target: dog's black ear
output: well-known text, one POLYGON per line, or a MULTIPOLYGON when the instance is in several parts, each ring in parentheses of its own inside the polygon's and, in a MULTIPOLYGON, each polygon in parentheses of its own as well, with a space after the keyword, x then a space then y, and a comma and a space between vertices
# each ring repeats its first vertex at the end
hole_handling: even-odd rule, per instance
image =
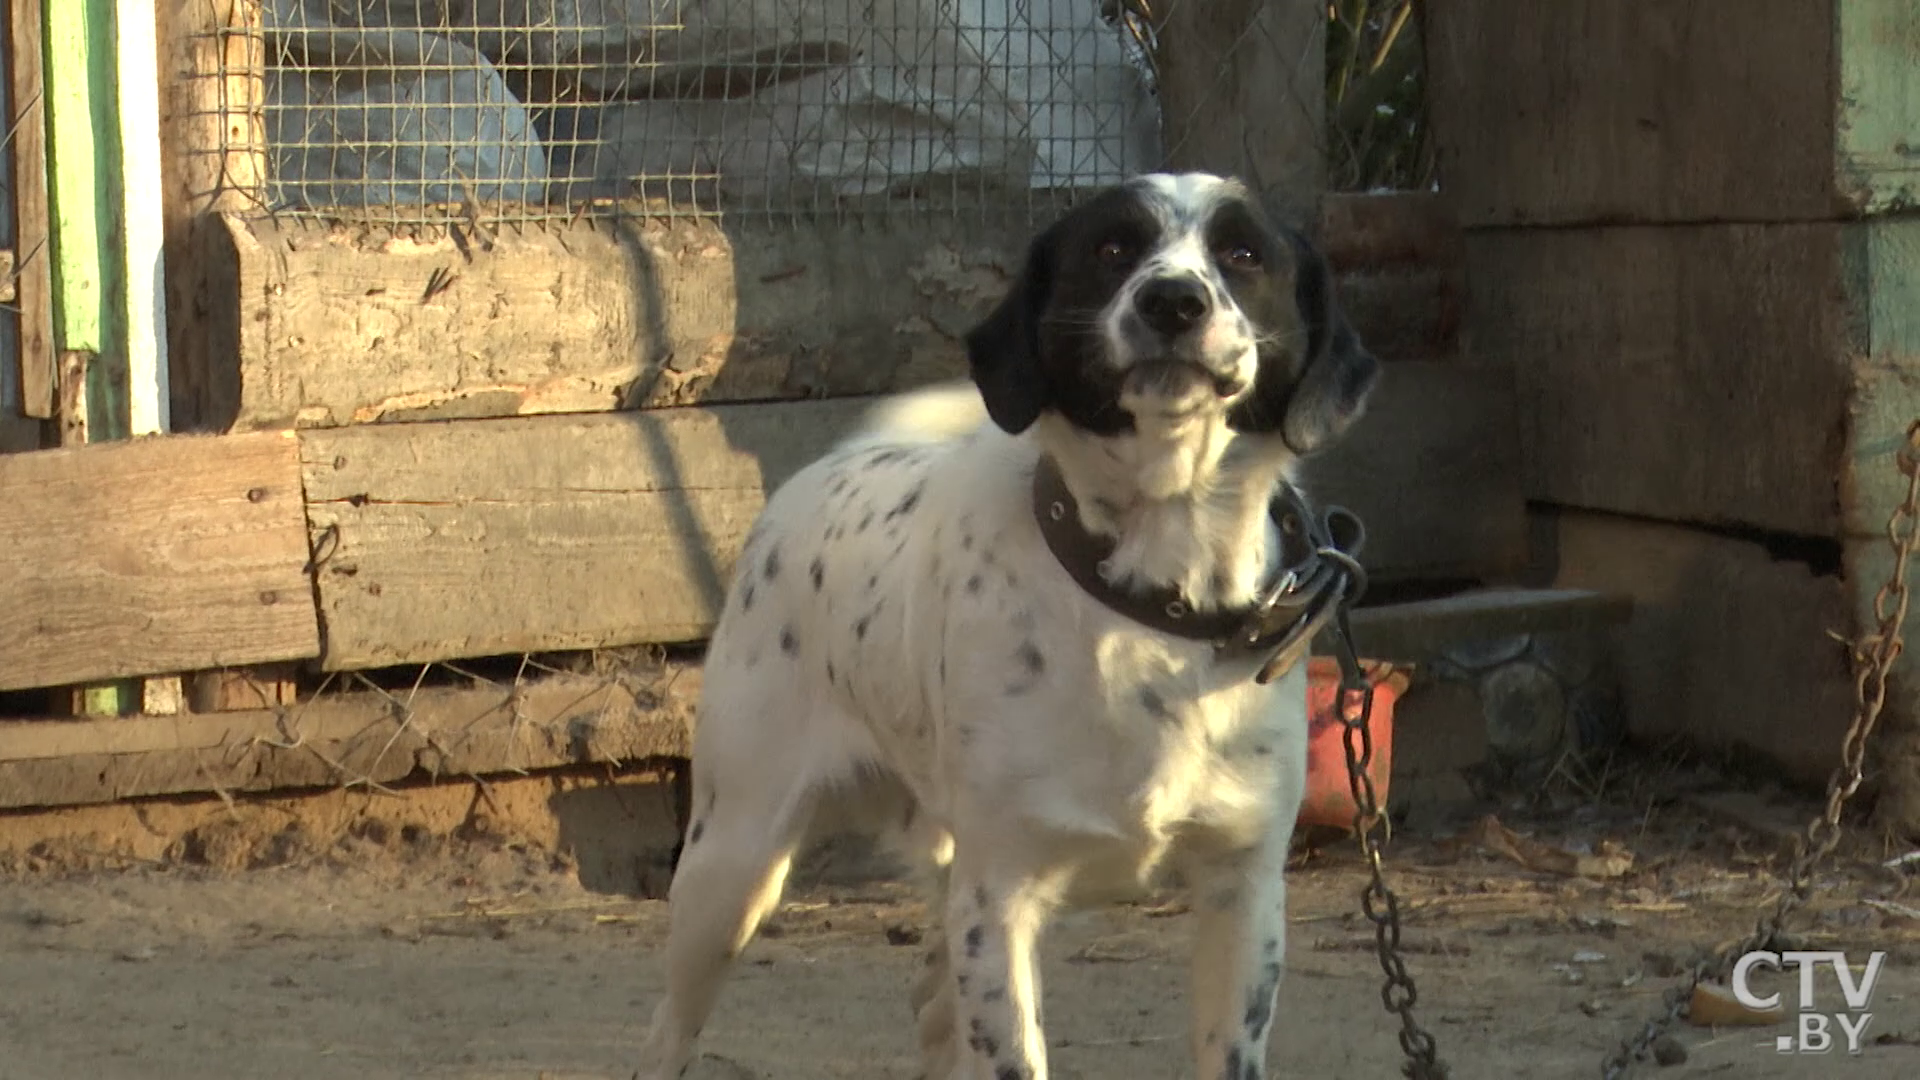
POLYGON ((971 377, 980 391, 990 417, 1004 430, 1017 435, 1033 424, 1047 404, 1045 376, 1040 363, 1040 322, 1052 288, 1055 254, 1059 229, 1055 225, 1031 242, 1021 271, 1000 304, 965 336, 971 377))
POLYGON ((1334 294, 1332 276, 1325 258, 1302 234, 1289 231, 1295 257, 1295 302, 1306 337, 1305 360, 1281 418, 1281 435, 1295 454, 1307 455, 1335 440, 1360 416, 1380 373, 1380 363, 1365 347, 1343 313, 1334 294))

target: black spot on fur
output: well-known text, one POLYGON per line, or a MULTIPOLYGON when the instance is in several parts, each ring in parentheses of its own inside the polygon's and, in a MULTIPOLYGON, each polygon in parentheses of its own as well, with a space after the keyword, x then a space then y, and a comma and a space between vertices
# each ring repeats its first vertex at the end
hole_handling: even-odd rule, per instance
POLYGON ((1016 1066, 1008 1065, 1003 1065, 998 1067, 996 1074, 996 1080, 1024 1080, 1022 1070, 1016 1066))
POLYGON ((825 671, 831 685, 837 685, 837 673, 834 665, 829 659, 825 665, 825 671))
POLYGON ((983 586, 983 581, 981 575, 976 573, 969 576, 965 584, 965 589, 967 593, 977 595, 981 590, 983 586))
POLYGON ((870 621, 870 615, 863 615, 854 623, 854 629, 857 640, 864 641, 870 621))
POLYGON ((1229 1048, 1225 1061, 1225 1066, 1221 1080, 1241 1080, 1244 1055, 1242 1048, 1238 1045, 1229 1048))
POLYGON ((690 846, 699 842, 703 835, 704 831, 704 819, 693 823, 689 830, 687 837, 687 844, 690 846))
POLYGON ((923 494, 924 488, 924 480, 914 486, 887 514, 887 520, 891 521, 911 513, 917 506, 923 494))
POLYGON ((1142 686, 1139 691, 1139 700, 1147 715, 1157 720, 1164 722, 1173 720, 1174 716, 1159 691, 1151 686, 1142 686))
POLYGON ((976 1017, 970 1021, 970 1032, 968 1044, 976 1052, 984 1054, 990 1057, 997 1056, 999 1052, 999 1042, 987 1033, 984 1024, 980 1018, 976 1017))
POLYGON ((964 551, 972 551, 974 546, 974 538, 971 532, 967 532, 963 531, 962 536, 961 545, 964 551))
POLYGON ((755 589, 753 583, 747 583, 743 588, 741 594, 741 611, 750 611, 754 601, 755 593, 755 589))
POLYGON ((1249 994, 1243 1019, 1243 1028, 1250 1039, 1257 1040, 1263 1037, 1272 1016, 1274 1000, 1281 974, 1280 966, 1277 960, 1270 960, 1263 965, 1260 982, 1249 994))
POLYGON ((764 574, 767 580, 772 581, 778 577, 781 567, 779 548, 775 546, 770 548, 765 558, 763 569, 764 574))
POLYGON ((856 528, 856 533, 864 533, 871 526, 874 515, 872 511, 868 510, 863 516, 856 528))
POLYGON ((822 590, 824 579, 824 564, 822 558, 816 556, 812 561, 809 568, 811 581, 815 592, 822 590))
POLYGON ((995 986, 990 988, 983 993, 981 1000, 986 1003, 998 1003, 1005 1000, 1006 996, 1006 989, 1001 986, 995 986))
POLYGON ((1044 672, 1046 664, 1045 658, 1032 641, 1024 642, 1016 653, 1017 658, 1028 673, 1037 676, 1044 672))
POLYGON ((956 976, 956 989, 959 995, 964 997, 968 994, 970 983, 970 975, 965 972, 959 972, 956 976))
POLYGON ((791 656, 796 655, 798 650, 798 641, 789 625, 781 630, 779 642, 781 650, 784 654, 791 656))
POLYGON ((977 908, 984 913, 989 908, 990 896, 985 887, 976 885, 973 892, 973 899, 977 908))
POLYGON ((1279 953, 1279 941, 1275 938, 1269 938, 1263 943, 1262 950, 1263 956, 1270 959, 1277 957, 1279 953))
POLYGON ((1251 748, 1254 755, 1262 757, 1271 756, 1273 750, 1271 746, 1265 743, 1256 744, 1251 748))
POLYGON ((967 930, 964 937, 966 955, 968 959, 978 959, 984 939, 984 930, 982 926, 976 925, 967 930))

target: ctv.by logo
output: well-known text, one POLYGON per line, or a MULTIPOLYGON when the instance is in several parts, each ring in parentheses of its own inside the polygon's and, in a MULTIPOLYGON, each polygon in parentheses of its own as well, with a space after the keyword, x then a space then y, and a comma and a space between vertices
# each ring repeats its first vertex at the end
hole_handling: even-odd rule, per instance
POLYGON ((1835 1045, 1831 1028, 1836 1025, 1845 1037, 1848 1054, 1861 1054, 1861 1037, 1874 1015, 1866 1011, 1886 956, 1884 951, 1871 952, 1866 968, 1857 981, 1844 953, 1837 951, 1757 951, 1743 954, 1731 972, 1731 990, 1738 1001, 1747 1008, 1763 1014, 1780 1006, 1780 993, 1761 997, 1753 993, 1748 982, 1752 969, 1758 965, 1780 970, 1783 965, 1797 965, 1799 972, 1799 1008, 1796 1034, 1775 1037, 1776 1052, 1824 1054, 1835 1045), (1830 965, 1849 1011, 1827 1014, 1816 1011, 1815 973, 1822 965, 1830 965))

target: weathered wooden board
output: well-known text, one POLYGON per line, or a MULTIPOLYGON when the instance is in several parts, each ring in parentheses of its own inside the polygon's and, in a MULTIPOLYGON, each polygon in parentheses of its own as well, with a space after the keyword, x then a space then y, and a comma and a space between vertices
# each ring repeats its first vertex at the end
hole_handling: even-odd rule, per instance
MULTIPOLYGON (((1374 659, 1417 662, 1429 660, 1448 647, 1494 638, 1575 630, 1601 631, 1628 621, 1632 612, 1632 598, 1626 594, 1574 589, 1487 588, 1434 599, 1359 608, 1352 612, 1350 623, 1356 647, 1362 656, 1374 659)), ((1324 632, 1315 640, 1313 652, 1323 655, 1335 655, 1332 634, 1324 632)))
POLYGON ((1497 579, 1518 568, 1526 557, 1526 520, 1521 488, 1512 373, 1504 365, 1414 362, 1384 365, 1380 384, 1366 414, 1340 443, 1306 465, 1302 481, 1316 499, 1352 508, 1368 525, 1364 561, 1379 578, 1457 577, 1497 579))
POLYGON ((723 600, 730 567, 768 491, 827 449, 869 404, 856 400, 364 427, 302 432, 301 447, 325 633, 324 666, 339 669, 520 652, 701 639, 707 633, 723 600))
POLYGON ((39 807, 109 802, 132 797, 208 792, 234 793, 364 783, 387 784, 414 777, 444 777, 686 756, 701 679, 698 666, 675 666, 643 678, 553 676, 521 687, 435 688, 389 696, 369 691, 330 697, 280 709, 99 720, 0 721, 0 808, 39 807))
POLYGON ((474 237, 395 238, 272 220, 229 218, 226 226, 239 278, 239 350, 207 411, 240 428, 330 426, 384 420, 500 416, 872 393, 901 389, 964 373, 959 336, 999 298, 1024 247, 1025 231, 950 220, 881 227, 829 223, 763 233, 710 221, 584 223, 474 237))
POLYGON ((0 457, 0 655, 0 689, 23 688, 318 656, 319 646, 312 589, 303 568, 309 557, 296 441, 291 434, 265 433, 222 438, 166 437, 0 457))
MULTIPOLYGON (((529 230, 500 229, 490 240, 442 233, 403 237, 266 219, 226 218, 222 239, 194 262, 203 276, 227 266, 238 279, 232 356, 198 384, 194 414, 214 428, 325 427, 382 420, 430 420, 867 394, 905 389, 965 373, 960 338, 1002 295, 1023 257, 1032 226, 934 217, 893 225, 817 222, 776 230, 704 221, 583 222, 529 230)), ((1319 234, 1342 278, 1340 291, 1358 328, 1383 359, 1420 359, 1448 355, 1457 348, 1461 283, 1457 240, 1432 202, 1396 197, 1352 197, 1330 202, 1319 234)), ((191 347, 216 350, 223 306, 210 301, 191 347)))
POLYGON ((1852 688, 1843 648, 1828 632, 1851 632, 1850 584, 1836 575, 1817 575, 1804 563, 1774 558, 1762 545, 1685 527, 1567 511, 1557 518, 1561 586, 1631 595, 1634 615, 1617 640, 1630 729, 1644 741, 1677 734, 1709 747, 1740 747, 1760 753, 1797 779, 1818 784, 1838 759, 1840 740, 1849 722, 1852 688))
POLYGON ((1485 231, 1468 235, 1469 325, 1476 355, 1513 366, 1518 381, 1527 496, 1541 501, 1684 521, 1747 525, 1809 535, 1870 534, 1884 525, 1893 480, 1890 455, 1920 404, 1912 376, 1920 363, 1920 219, 1891 218, 1849 223, 1485 231))
POLYGON ((1920 7, 1907 0, 1742 0, 1735 15, 1724 0, 1666 0, 1656 4, 1593 0, 1430 0, 1425 17, 1428 94, 1441 175, 1465 225, 1814 220, 1912 206, 1920 197, 1920 157, 1910 151, 1920 120, 1920 7))
MULTIPOLYGON (((735 556, 768 491, 828 447, 868 404, 849 399, 824 402, 728 406, 597 415, 391 425, 302 432, 301 441, 328 669, 343 669, 517 652, 701 639, 711 630, 735 556)), ((1512 397, 1507 374, 1482 365, 1392 364, 1375 405, 1347 442, 1310 468, 1311 484, 1323 497, 1347 504, 1373 522, 1366 559, 1382 577, 1478 575, 1515 564, 1523 547, 1524 527, 1510 423, 1512 397)))

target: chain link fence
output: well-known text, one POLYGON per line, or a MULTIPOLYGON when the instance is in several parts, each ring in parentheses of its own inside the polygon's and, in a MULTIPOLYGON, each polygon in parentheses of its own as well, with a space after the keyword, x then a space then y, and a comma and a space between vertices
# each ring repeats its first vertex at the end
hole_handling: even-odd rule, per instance
POLYGON ((549 219, 612 211, 630 199, 666 215, 820 213, 859 202, 1030 205, 1065 189, 1103 185, 1156 164, 1162 156, 1148 8, 1137 0, 405 0, 266 0, 254 25, 229 31, 259 35, 263 48, 226 51, 225 56, 263 60, 262 71, 222 73, 258 81, 262 123, 227 128, 265 141, 246 148, 267 162, 265 209, 376 223, 436 218, 429 207, 464 206, 496 219, 549 219))
POLYGON ((653 215, 752 217, 998 208, 1033 216, 1056 210, 1079 191, 1181 160, 1185 143, 1273 142, 1257 111, 1311 113, 1336 187, 1420 186, 1431 181, 1420 117, 1416 0, 1335 0, 1316 10, 1291 0, 603 0, 238 0, 226 32, 248 40, 223 50, 221 78, 253 100, 234 103, 252 122, 226 125, 223 154, 246 153, 265 167, 258 209, 369 224, 444 221, 449 209, 498 221, 572 219, 640 206, 653 215), (1263 76, 1290 100, 1235 96, 1234 87, 1263 76), (1174 39, 1198 23, 1209 27, 1196 48, 1174 39), (1311 65, 1326 55, 1325 96, 1311 65), (1276 15, 1288 5, 1308 16, 1276 15))

